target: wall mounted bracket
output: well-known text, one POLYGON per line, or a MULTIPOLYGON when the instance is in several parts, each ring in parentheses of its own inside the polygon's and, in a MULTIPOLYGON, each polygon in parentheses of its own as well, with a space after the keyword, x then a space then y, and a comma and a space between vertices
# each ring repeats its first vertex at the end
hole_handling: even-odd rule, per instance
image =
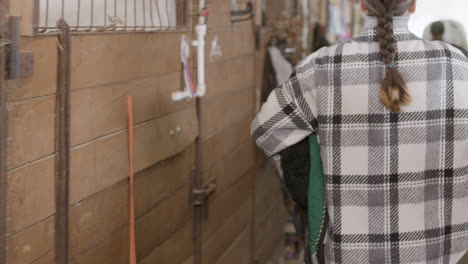
POLYGON ((212 180, 201 188, 193 188, 192 191, 192 205, 195 207, 201 207, 203 210, 204 217, 207 218, 208 214, 207 201, 209 197, 210 196, 214 193, 217 187, 216 180, 212 180))
POLYGON ((8 45, 7 52, 8 50, 7 60, 7 79, 16 79, 33 76, 34 72, 34 56, 32 52, 20 52, 20 25, 21 17, 11 16, 13 17, 9 17, 8 34, 8 45))

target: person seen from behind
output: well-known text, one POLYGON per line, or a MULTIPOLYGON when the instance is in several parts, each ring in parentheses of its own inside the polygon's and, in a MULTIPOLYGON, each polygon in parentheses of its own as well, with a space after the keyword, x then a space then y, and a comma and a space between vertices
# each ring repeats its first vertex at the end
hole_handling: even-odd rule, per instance
POLYGON ((267 155, 274 156, 314 133, 318 134, 323 167, 326 198, 329 219, 325 239, 326 262, 351 264, 372 263, 458 263, 468 249, 468 59, 460 50, 443 42, 422 40, 408 30, 409 15, 416 11, 416 0, 361 0, 361 10, 367 14, 366 25, 361 34, 349 42, 320 49, 298 64, 289 80, 273 91, 253 122, 251 132, 254 139, 267 155))

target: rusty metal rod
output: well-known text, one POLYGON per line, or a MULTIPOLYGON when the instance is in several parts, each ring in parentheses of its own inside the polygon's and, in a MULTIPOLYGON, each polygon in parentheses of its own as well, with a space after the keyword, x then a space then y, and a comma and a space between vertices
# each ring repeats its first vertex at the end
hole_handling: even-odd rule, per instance
MULTIPOLYGON (((5 45, 1 45, 0 48, 0 118, 0 263, 6 263, 6 220, 7 214, 6 210, 7 204, 7 132, 8 118, 7 120, 8 112, 7 114, 8 94, 5 72, 6 72, 6 50, 5 45)), ((0 3, 0 14, 1 18, 0 29, 1 38, 3 43, 8 40, 6 16, 8 15, 7 8, 7 4, 5 0, 1 0, 0 3)))
POLYGON ((57 81, 58 93, 57 97, 58 115, 58 167, 56 201, 56 207, 57 209, 55 227, 55 264, 68 264, 69 256, 69 191, 70 169, 70 90, 71 68, 71 38, 69 26, 65 20, 59 19, 57 26, 61 32, 59 39, 58 56, 58 77, 57 81))

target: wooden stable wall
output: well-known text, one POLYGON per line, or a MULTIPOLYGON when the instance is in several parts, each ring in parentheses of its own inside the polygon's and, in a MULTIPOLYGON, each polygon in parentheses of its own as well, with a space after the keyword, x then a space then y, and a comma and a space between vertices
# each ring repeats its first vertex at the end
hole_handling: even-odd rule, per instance
MULTIPOLYGON (((146 264, 193 263, 192 208, 189 202, 191 172, 195 164, 195 139, 200 135, 203 140, 204 182, 216 177, 218 188, 209 201, 209 217, 203 221, 203 264, 218 263, 266 263, 281 244, 285 215, 278 180, 249 137, 250 122, 254 114, 257 99, 255 89, 260 83, 263 50, 255 51, 254 31, 251 21, 243 22, 232 27, 229 18, 231 0, 214 1, 209 20, 210 30, 207 39, 207 54, 216 35, 223 51, 223 56, 207 60, 207 74, 208 94, 202 99, 203 123, 197 121, 195 100, 172 103, 171 93, 182 89, 179 50, 181 33, 113 34, 72 36, 72 79, 71 224, 71 264, 111 264, 128 263, 128 181, 126 112, 125 96, 133 95, 135 112, 136 230, 138 262, 146 264), (170 131, 181 127, 181 132, 171 136, 170 131)), ((8 264, 53 264, 54 246, 56 119, 57 37, 22 37, 21 50, 35 52, 35 77, 9 81, 8 218, 8 264)), ((10 14, 30 17, 30 0, 14 0, 10 14)))

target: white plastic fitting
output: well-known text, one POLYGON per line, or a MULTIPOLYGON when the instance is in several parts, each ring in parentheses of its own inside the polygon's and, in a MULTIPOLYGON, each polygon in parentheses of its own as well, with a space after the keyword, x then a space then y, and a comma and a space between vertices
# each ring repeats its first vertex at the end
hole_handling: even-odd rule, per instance
POLYGON ((181 91, 179 92, 174 92, 172 95, 172 100, 176 102, 191 98, 192 96, 191 92, 189 91, 181 91))
MULTIPOLYGON (((205 39, 207 31, 207 27, 206 24, 199 24, 195 26, 195 30, 197 35, 197 40, 192 43, 192 45, 197 47, 197 92, 196 97, 203 97, 206 93, 205 69, 205 39)), ((204 17, 199 21, 204 23, 204 17)))

